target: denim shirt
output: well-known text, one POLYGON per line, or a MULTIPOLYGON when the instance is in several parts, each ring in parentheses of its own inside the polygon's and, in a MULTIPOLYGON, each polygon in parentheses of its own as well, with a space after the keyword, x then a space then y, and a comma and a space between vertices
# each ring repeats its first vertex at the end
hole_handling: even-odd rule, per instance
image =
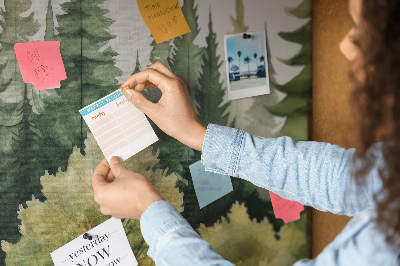
MULTIPOLYGON (((370 172, 364 185, 358 186, 351 176, 354 149, 345 149, 335 145, 308 141, 296 142, 288 137, 271 139, 252 136, 240 130, 209 124, 204 140, 201 161, 209 171, 244 179, 258 186, 269 190, 289 200, 296 201, 319 210, 350 216, 354 216, 339 235, 313 260, 305 259, 295 262, 295 266, 321 265, 325 266, 336 265, 397 265, 398 251, 393 250, 386 244, 384 235, 380 233, 374 220, 375 213, 373 195, 380 190, 382 186, 378 173, 378 167, 382 160, 378 157, 375 168, 370 172)), ((148 255, 154 259, 157 265, 233 265, 215 252, 212 247, 199 236, 173 206, 165 201, 156 201, 142 215, 140 221, 142 234, 149 245, 148 255)))

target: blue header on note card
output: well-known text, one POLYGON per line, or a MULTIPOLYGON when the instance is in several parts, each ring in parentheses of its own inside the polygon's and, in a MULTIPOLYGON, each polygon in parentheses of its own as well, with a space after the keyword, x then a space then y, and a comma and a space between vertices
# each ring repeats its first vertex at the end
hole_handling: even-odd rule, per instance
POLYGON ((85 116, 94 111, 105 105, 122 96, 124 96, 123 95, 120 90, 118 90, 111 94, 96 102, 85 108, 80 111, 81 116, 85 116))

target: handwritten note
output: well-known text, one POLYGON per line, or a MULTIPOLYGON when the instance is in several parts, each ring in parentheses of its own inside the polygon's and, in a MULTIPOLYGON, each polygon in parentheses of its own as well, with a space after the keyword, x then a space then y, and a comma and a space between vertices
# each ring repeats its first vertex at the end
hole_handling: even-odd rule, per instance
POLYGON ((201 163, 201 160, 189 166, 196 194, 199 203, 200 209, 218 199, 232 191, 233 189, 230 177, 231 176, 227 176, 205 171, 205 167, 201 163))
POLYGON ((153 36, 157 44, 163 42, 190 32, 190 29, 187 23, 183 14, 180 6, 178 0, 137 0, 138 5, 140 13, 153 36))
POLYGON ((89 127, 92 133, 108 161, 114 156, 119 156, 123 161, 157 141, 158 139, 151 126, 144 114, 133 105, 129 101, 119 89, 92 104, 80 110, 80 113, 89 127))
POLYGON ((37 42, 15 43, 14 48, 22 76, 25 83, 32 83, 35 87, 36 90, 52 89, 60 87, 60 81, 66 79, 66 74, 60 51, 60 42, 56 41, 41 41, 37 42))
POLYGON ((110 218, 110 219, 87 232, 93 239, 86 239, 81 235, 57 250, 51 253, 52 258, 55 266, 77 266, 100 265, 109 265, 134 266, 138 264, 130 246, 120 219, 110 218))
POLYGON ((270 197, 274 212, 276 218, 280 218, 281 219, 286 223, 292 222, 297 220, 300 219, 300 213, 304 210, 304 206, 303 205, 299 203, 294 201, 290 201, 283 198, 270 191, 270 197))

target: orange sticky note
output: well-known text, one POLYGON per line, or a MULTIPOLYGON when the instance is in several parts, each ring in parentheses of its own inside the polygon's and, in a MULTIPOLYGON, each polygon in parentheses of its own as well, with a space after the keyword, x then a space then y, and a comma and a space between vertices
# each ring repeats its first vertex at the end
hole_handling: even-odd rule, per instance
POLYGON ((22 76, 25 83, 32 83, 35 87, 36 90, 52 89, 60 87, 60 81, 66 79, 66 74, 60 51, 60 41, 40 41, 38 42, 16 43, 14 48, 22 76))
POLYGON ((297 220, 300 219, 300 213, 304 210, 304 206, 300 203, 294 201, 290 201, 283 198, 270 191, 270 197, 274 212, 276 218, 280 218, 281 219, 286 223, 292 222, 297 220))
POLYGON ((183 14, 180 6, 178 0, 137 0, 138 5, 140 13, 153 36, 157 44, 187 33, 191 31, 187 23, 183 14))

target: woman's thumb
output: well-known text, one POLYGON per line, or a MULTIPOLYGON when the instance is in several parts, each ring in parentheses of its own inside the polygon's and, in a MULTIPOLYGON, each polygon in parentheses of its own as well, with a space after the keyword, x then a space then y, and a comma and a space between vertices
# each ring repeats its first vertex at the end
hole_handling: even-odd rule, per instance
POLYGON ((116 178, 121 178, 123 174, 124 171, 126 171, 126 168, 122 165, 122 161, 119 157, 115 156, 113 156, 110 160, 110 167, 112 172, 116 178))

